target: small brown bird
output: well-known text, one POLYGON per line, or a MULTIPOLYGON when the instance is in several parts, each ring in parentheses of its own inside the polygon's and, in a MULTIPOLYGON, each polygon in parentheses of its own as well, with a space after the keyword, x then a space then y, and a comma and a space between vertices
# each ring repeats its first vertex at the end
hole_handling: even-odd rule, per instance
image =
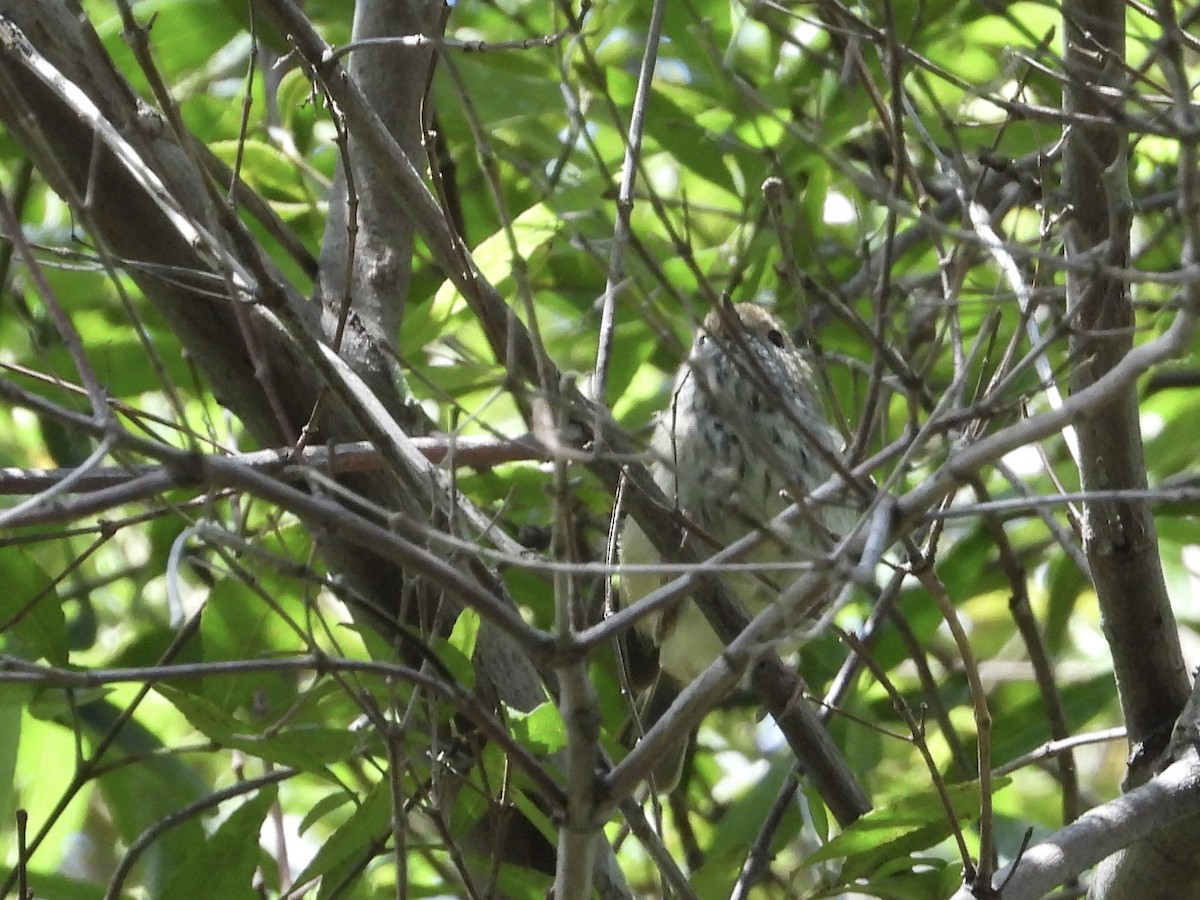
MULTIPOLYGON (((745 303, 711 311, 706 317, 675 380, 669 407, 659 415, 652 443, 654 458, 651 470, 656 482, 693 528, 686 539, 703 541, 701 548, 712 553, 772 519, 791 504, 784 491, 800 497, 826 481, 833 473, 827 457, 840 451, 842 441, 825 416, 810 366, 781 325, 761 307, 745 303)), ((724 646, 698 608, 690 599, 670 611, 643 619, 638 628, 658 647, 661 670, 681 683, 691 681, 718 656, 724 646)), ((803 561, 829 546, 828 534, 845 532, 847 510, 824 506, 808 519, 795 519, 787 532, 764 541, 742 561, 752 563, 803 561)), ((752 616, 764 609, 795 576, 780 572, 741 572, 724 577, 752 616)), ((655 565, 661 558, 635 520, 627 518, 621 535, 619 556, 624 565, 655 565)), ((623 573, 622 592, 625 605, 634 603, 670 579, 651 572, 623 573)))

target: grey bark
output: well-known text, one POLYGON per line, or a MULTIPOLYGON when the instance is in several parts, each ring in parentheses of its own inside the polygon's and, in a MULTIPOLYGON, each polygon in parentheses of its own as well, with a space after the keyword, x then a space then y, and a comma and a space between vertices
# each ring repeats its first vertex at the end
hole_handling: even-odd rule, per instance
MULTIPOLYGON (((1117 364, 1132 348, 1134 317, 1127 286, 1120 278, 1105 273, 1104 264, 1123 267, 1128 261, 1128 188, 1126 172, 1126 137, 1112 113, 1117 101, 1112 94, 1102 97, 1096 88, 1108 85, 1121 89, 1125 31, 1123 3, 1118 0, 1086 0, 1065 4, 1067 89, 1064 100, 1066 111, 1110 120, 1107 124, 1072 124, 1064 145, 1064 193, 1071 212, 1067 226, 1067 256, 1073 260, 1093 259, 1097 266, 1085 275, 1075 268, 1067 274, 1068 313, 1073 326, 1071 391, 1085 389, 1117 364)), ((1132 785, 1145 780, 1146 766, 1163 746, 1188 694, 1188 683, 1172 610, 1159 559, 1155 526, 1148 506, 1144 501, 1093 502, 1085 506, 1085 547, 1099 599, 1105 634, 1111 649, 1120 699, 1134 756, 1128 778, 1132 785)), ((1082 486, 1086 491, 1147 487, 1136 391, 1132 386, 1115 394, 1107 406, 1077 422, 1082 486)))
MULTIPOLYGON (((396 364, 385 348, 394 348, 405 304, 412 267, 414 224, 408 209, 398 207, 386 183, 395 176, 379 157, 367 151, 354 134, 348 136, 348 156, 353 177, 347 178, 345 155, 339 162, 330 199, 328 216, 322 242, 318 296, 326 335, 332 338, 345 305, 350 310, 341 351, 380 398, 397 392, 396 364), (351 204, 356 207, 356 229, 348 229, 351 204)), ((346 67, 402 150, 419 169, 425 167, 423 103, 434 57, 429 49, 375 43, 353 51, 346 67)), ((354 42, 409 35, 440 36, 441 0, 373 0, 356 4, 353 31, 354 42)), ((388 406, 399 406, 405 397, 397 395, 388 406)))
MULTIPOLYGON (((1200 766, 1193 748, 1159 775, 1142 786, 1084 814, 1079 819, 1029 848, 1018 862, 1003 869, 994 879, 994 885, 1003 885, 1002 900, 1037 900, 1068 880, 1083 873, 1112 853, 1097 873, 1091 891, 1098 896, 1139 900, 1175 900, 1196 896, 1188 870, 1193 866, 1190 856, 1179 856, 1158 841, 1158 836, 1176 828, 1196 829, 1196 811, 1200 804, 1200 766)), ((967 900, 984 895, 965 887, 955 894, 953 900, 967 900)))
MULTIPOLYGON (((1103 124, 1072 123, 1066 135, 1063 166, 1065 198, 1070 207, 1066 251, 1071 260, 1092 259, 1097 265, 1085 274, 1074 268, 1067 275, 1068 311, 1073 328, 1071 389, 1081 391, 1116 366, 1132 348, 1134 316, 1126 283, 1103 268, 1127 264, 1129 214, 1125 134, 1118 117, 1124 83, 1125 4, 1119 0, 1072 0, 1064 4, 1066 87, 1063 106, 1068 113, 1098 117, 1103 124), (1118 90, 1102 94, 1097 88, 1112 86, 1118 90)), ((1085 506, 1084 542, 1099 601, 1131 750, 1126 783, 1131 788, 1146 783, 1188 696, 1188 683, 1176 626, 1160 562, 1154 521, 1146 503, 1139 501, 1089 502, 1085 506)), ((1195 896, 1200 885, 1194 818, 1138 841, 1104 865, 1089 894, 1092 898, 1144 898, 1195 896), (1163 861, 1173 857, 1178 863, 1167 870, 1163 861)), ((1147 487, 1136 390, 1133 385, 1116 393, 1102 410, 1077 422, 1082 487, 1087 491, 1147 487)))

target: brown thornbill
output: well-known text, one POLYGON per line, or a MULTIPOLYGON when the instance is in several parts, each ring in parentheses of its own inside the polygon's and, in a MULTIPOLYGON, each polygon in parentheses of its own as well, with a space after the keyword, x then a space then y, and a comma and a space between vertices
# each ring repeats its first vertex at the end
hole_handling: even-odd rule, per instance
MULTIPOLYGON (((688 525, 685 541, 696 542, 702 554, 709 555, 764 524, 832 476, 831 460, 843 443, 826 418, 809 363, 780 324, 765 309, 749 303, 712 310, 705 319, 676 378, 668 407, 659 415, 652 442, 652 476, 688 525)), ((679 683, 692 680, 719 655, 723 645, 695 603, 686 599, 679 606, 641 620, 638 630, 658 647, 659 667, 679 683)), ((773 532, 741 561, 752 564, 806 562, 831 547, 830 534, 845 532, 847 509, 825 505, 792 520, 786 530, 773 532)), ((724 582, 753 615, 764 609, 797 574, 765 569, 724 574, 724 582)), ((619 544, 622 565, 652 566, 661 562, 659 555, 633 517, 626 518, 619 544)), ((624 605, 633 604, 670 579, 670 574, 623 571, 621 581, 624 605)))

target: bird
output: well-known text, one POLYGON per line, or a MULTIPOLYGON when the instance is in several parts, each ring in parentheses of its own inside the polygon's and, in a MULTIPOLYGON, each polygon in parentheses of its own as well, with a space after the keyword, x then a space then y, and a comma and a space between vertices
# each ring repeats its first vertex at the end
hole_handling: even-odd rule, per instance
MULTIPOLYGON (((650 446, 652 477, 685 522, 685 542, 696 541, 707 556, 766 523, 831 477, 844 442, 825 414, 811 365, 778 320, 760 304, 727 302, 707 313, 675 378, 667 407, 658 414, 650 446)), ((675 607, 643 617, 636 626, 642 642, 657 646, 658 670, 675 684, 687 684, 720 655, 724 645, 694 601, 687 599, 675 607)), ((847 530, 845 508, 822 506, 794 519, 784 532, 775 531, 741 560, 750 564, 805 560, 831 546, 831 535, 847 530)), ((640 567, 620 573, 621 604, 632 605, 674 577, 651 569, 662 558, 633 517, 625 517, 618 543, 620 565, 640 567)), ((722 576, 727 586, 752 616, 764 609, 791 580, 785 573, 743 571, 722 576)))

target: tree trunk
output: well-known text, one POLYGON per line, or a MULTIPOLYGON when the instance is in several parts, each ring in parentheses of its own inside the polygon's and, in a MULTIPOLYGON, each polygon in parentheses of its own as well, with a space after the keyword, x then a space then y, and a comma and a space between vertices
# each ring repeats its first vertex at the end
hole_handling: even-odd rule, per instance
MULTIPOLYGON (((1117 0, 1072 0, 1064 5, 1066 86, 1063 107, 1068 114, 1092 119, 1070 124, 1064 141, 1063 186, 1070 212, 1066 229, 1067 281, 1068 313, 1072 328, 1072 391, 1083 390, 1113 368, 1132 348, 1134 316, 1127 283, 1107 267, 1125 267, 1128 261, 1129 193, 1126 170, 1127 137, 1119 116, 1125 89, 1125 4, 1117 0)), ((1089 500, 1085 505, 1084 541, 1113 663, 1130 749, 1126 788, 1142 785, 1153 775, 1190 690, 1163 572, 1153 518, 1146 502, 1089 500)), ((1112 858, 1102 867, 1089 895, 1095 898, 1146 898, 1194 896, 1200 883, 1194 820, 1186 820, 1112 858), (1162 867, 1165 852, 1185 861, 1167 873, 1162 867)), ((1081 485, 1085 492, 1147 487, 1136 390, 1131 384, 1100 411, 1076 422, 1081 485)))

